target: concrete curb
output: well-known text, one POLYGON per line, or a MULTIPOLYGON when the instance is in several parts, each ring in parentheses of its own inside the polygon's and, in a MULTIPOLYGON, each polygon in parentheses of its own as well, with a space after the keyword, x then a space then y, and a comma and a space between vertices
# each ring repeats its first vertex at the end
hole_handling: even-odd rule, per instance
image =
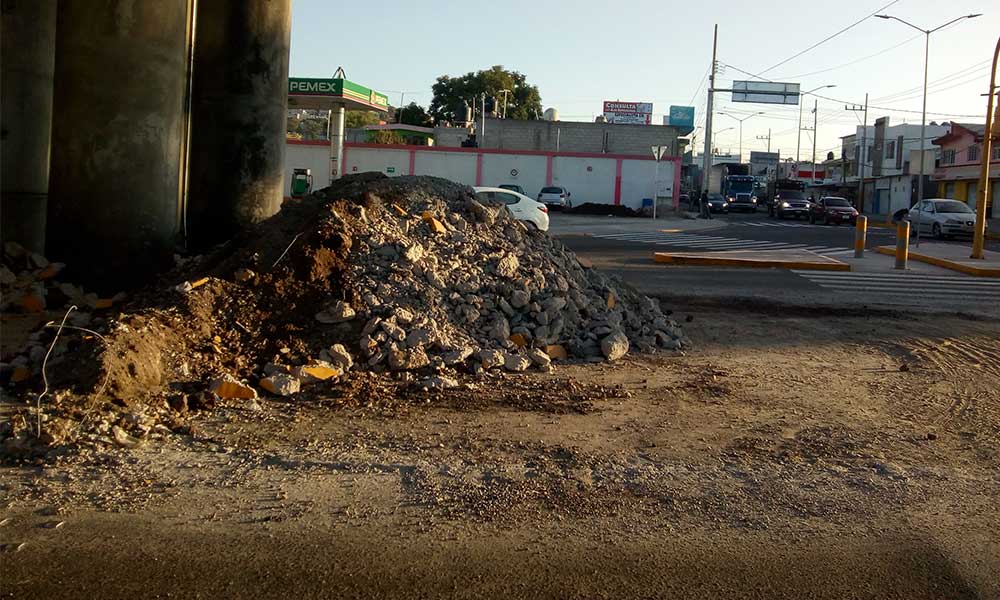
POLYGON ((659 263, 690 266, 716 266, 754 268, 777 268, 803 270, 836 271, 851 271, 851 265, 830 258, 817 255, 815 260, 787 260, 781 259, 729 257, 707 254, 673 253, 655 252, 654 261, 659 263))
MULTIPOLYGON (((984 277, 1000 277, 1000 268, 980 267, 968 264, 914 252, 911 249, 908 253, 909 259, 956 271, 975 276, 984 277)), ((895 247, 885 246, 876 247, 876 252, 886 255, 895 256, 896 252, 895 247)))

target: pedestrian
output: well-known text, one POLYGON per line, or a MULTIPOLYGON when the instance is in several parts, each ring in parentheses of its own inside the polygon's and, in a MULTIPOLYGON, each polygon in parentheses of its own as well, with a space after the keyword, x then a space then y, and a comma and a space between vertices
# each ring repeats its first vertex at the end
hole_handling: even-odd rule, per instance
POLYGON ((701 198, 701 217, 709 220, 713 219, 711 213, 709 201, 708 194, 707 190, 703 190, 701 198))

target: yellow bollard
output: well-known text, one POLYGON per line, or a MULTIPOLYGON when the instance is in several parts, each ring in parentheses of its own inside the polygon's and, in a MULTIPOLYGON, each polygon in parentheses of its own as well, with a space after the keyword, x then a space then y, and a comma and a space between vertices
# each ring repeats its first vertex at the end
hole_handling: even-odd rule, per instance
POLYGON ((910 230, 910 222, 903 220, 899 222, 897 229, 897 240, 895 270, 903 270, 907 269, 908 255, 908 249, 910 230))
POLYGON ((854 247, 855 251, 854 258, 863 258, 866 244, 867 228, 867 217, 858 215, 856 223, 855 238, 855 243, 854 247))

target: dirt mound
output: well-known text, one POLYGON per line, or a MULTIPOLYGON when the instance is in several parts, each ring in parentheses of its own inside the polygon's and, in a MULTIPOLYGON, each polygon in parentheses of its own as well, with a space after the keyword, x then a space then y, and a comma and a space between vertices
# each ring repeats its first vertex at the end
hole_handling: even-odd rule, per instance
POLYGON ((133 413, 131 434, 144 435, 170 406, 174 412, 210 407, 220 399, 253 402, 259 392, 282 396, 313 397, 327 394, 353 372, 393 373, 392 380, 426 391, 457 387, 461 375, 499 371, 549 370, 554 359, 617 360, 632 350, 679 349, 684 342, 680 328, 663 315, 656 303, 617 281, 584 266, 561 243, 514 220, 503 207, 479 204, 468 187, 434 177, 387 177, 368 173, 347 177, 301 201, 286 204, 280 213, 206 256, 186 261, 160 285, 139 292, 126 310, 110 320, 102 337, 64 334, 47 369, 52 387, 87 395, 98 391, 133 413))
POLYGON ((624 217, 640 217, 644 215, 627 206, 596 203, 584 203, 569 209, 563 211, 570 214, 593 215, 624 217))

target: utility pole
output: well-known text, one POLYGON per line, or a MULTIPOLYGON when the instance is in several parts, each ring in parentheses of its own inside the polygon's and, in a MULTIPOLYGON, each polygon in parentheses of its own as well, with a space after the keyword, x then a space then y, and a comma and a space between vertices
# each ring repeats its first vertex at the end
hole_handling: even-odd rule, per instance
POLYGON ((718 25, 714 26, 712 58, 707 98, 704 153, 702 189, 707 193, 709 186, 712 157, 711 147, 712 135, 713 100, 716 70, 717 43, 718 25))
POLYGON ((814 116, 813 137, 812 167, 812 184, 815 185, 816 173, 816 153, 817 131, 818 103, 818 99, 815 99, 813 112, 814 116))
POLYGON ((845 110, 856 112, 864 111, 864 115, 861 144, 858 153, 858 171, 859 175, 858 192, 858 204, 857 208, 860 212, 864 212, 864 157, 866 149, 867 118, 868 104, 868 92, 866 94, 864 107, 857 105, 845 106, 845 110))
POLYGON ((507 104, 507 94, 510 93, 510 90, 504 89, 505 90, 500 90, 503 92, 504 96, 504 101, 502 113, 502 118, 506 120, 507 104))
POLYGON ((485 147, 485 121, 486 119, 485 102, 486 95, 484 91, 481 97, 481 106, 482 124, 481 131, 480 148, 485 147))

